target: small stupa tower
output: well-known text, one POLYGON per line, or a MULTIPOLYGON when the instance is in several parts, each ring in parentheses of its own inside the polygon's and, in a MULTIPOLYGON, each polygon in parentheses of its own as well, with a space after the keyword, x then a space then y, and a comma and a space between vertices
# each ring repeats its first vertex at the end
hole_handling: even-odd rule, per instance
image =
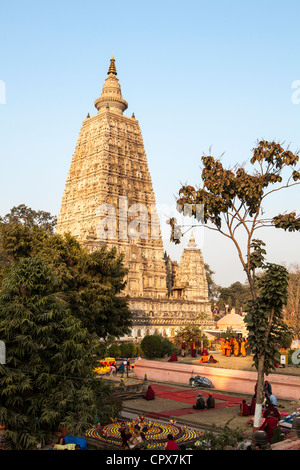
POLYGON ((186 248, 184 249, 180 260, 180 264, 175 268, 175 276, 173 290, 173 294, 175 298, 181 298, 185 300, 200 301, 207 301, 208 297, 208 286, 204 262, 201 250, 197 246, 193 232, 192 234, 186 248))

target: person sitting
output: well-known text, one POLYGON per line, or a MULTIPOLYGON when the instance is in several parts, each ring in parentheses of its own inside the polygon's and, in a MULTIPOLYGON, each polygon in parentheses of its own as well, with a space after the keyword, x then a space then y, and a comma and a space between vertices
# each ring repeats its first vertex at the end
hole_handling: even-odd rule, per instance
POLYGON ((269 415, 268 415, 260 429, 265 431, 267 435, 268 441, 270 444, 274 435, 275 429, 277 428, 278 424, 278 418, 275 417, 273 411, 270 411, 269 415))
POLYGON ((273 412, 275 417, 279 420, 281 420, 281 415, 277 408, 270 402, 269 403, 268 401, 266 410, 264 410, 263 415, 263 416, 265 419, 268 415, 269 417, 270 412, 273 412))
POLYGON ((198 362, 203 363, 208 363, 209 361, 209 359, 207 355, 203 355, 200 361, 198 362))
POLYGON ((139 425, 135 425, 134 428, 134 432, 135 440, 138 442, 134 445, 134 449, 139 449, 147 446, 146 438, 144 432, 140 430, 140 426, 139 425))
POLYGON ((168 434, 167 438, 168 440, 165 446, 165 450, 178 450, 178 446, 174 439, 172 434, 168 434))
POLYGON ((272 387, 270 383, 269 381, 268 383, 267 379, 264 383, 264 393, 268 396, 272 395, 272 387))
POLYGON ((200 392, 198 395, 198 397, 195 405, 193 405, 193 408, 196 409, 205 409, 205 403, 204 399, 201 394, 200 392))
POLYGON ((249 416, 250 414, 250 409, 248 404, 247 404, 245 399, 243 400, 242 401, 242 402, 240 406, 240 410, 239 415, 242 416, 249 416))
POLYGON ((218 361, 211 355, 210 354, 209 361, 211 363, 217 363, 218 361))
POLYGON ((125 421, 121 422, 120 428, 118 430, 121 436, 121 438, 124 433, 126 426, 125 422, 123 422, 125 421))
POLYGON ((144 432, 140 430, 140 427, 137 423, 134 427, 134 429, 142 438, 144 441, 146 438, 144 432))
POLYGON ((125 370, 125 368, 124 363, 122 363, 117 369, 117 371, 122 373, 122 378, 125 370))
POLYGON ((145 437, 144 434, 142 434, 138 425, 137 425, 134 427, 133 434, 128 441, 128 445, 130 450, 137 449, 139 449, 142 444, 143 446, 143 439, 144 441, 145 437), (144 439, 143 438, 144 435, 144 439))
POLYGON ((208 356, 208 350, 205 348, 203 348, 199 354, 201 355, 208 356))
POLYGON ((143 395, 143 398, 147 400, 151 400, 155 399, 155 393, 151 386, 149 384, 147 391, 145 395, 143 395))
POLYGON ((276 396, 273 396, 275 395, 271 393, 268 398, 270 402, 272 405, 277 406, 278 404, 276 396))
POLYGON ((215 400, 211 393, 209 393, 209 395, 206 401, 206 406, 208 409, 215 408, 215 400))
POLYGON ((129 441, 132 437, 132 434, 130 432, 128 427, 125 427, 123 432, 123 429, 121 434, 122 442, 122 450, 128 450, 129 448, 129 441))
POLYGON ((169 360, 168 358, 168 362, 174 362, 178 361, 177 355, 174 353, 173 353, 170 358, 169 360))

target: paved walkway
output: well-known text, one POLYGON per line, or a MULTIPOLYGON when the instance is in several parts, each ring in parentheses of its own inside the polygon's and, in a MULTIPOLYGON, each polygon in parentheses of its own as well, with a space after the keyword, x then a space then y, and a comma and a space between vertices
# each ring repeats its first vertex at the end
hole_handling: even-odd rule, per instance
MULTIPOLYGON (((223 429, 226 424, 230 429, 241 428, 247 436, 251 436, 252 432, 252 427, 249 423, 251 417, 242 417, 238 415, 240 407, 241 400, 246 399, 247 403, 250 403, 253 393, 251 389, 248 394, 238 394, 214 389, 192 388, 188 385, 158 382, 147 382, 152 385, 156 393, 156 398, 150 402, 142 398, 137 398, 124 401, 122 415, 127 418, 134 418, 141 414, 149 415, 158 420, 167 421, 174 418, 178 424, 185 425, 202 430, 206 430, 210 429, 214 426, 218 429, 223 429), (209 410, 193 410, 192 406, 196 401, 199 391, 205 398, 210 391, 216 399, 216 408, 209 410)), ((244 358, 225 358, 218 354, 219 363, 215 366, 219 366, 245 369, 252 368, 252 358, 248 357, 244 358)), ((300 407, 300 401, 286 400, 278 400, 279 406, 279 411, 285 413, 293 413, 296 409, 300 407)), ((125 385, 131 385, 135 383, 141 383, 141 379, 136 378, 133 372, 130 372, 128 378, 125 373, 123 379, 125 385)), ((118 383, 121 379, 121 375, 116 376, 107 376, 105 377, 118 383)), ((180 358, 180 362, 190 362, 191 358, 180 358)), ((291 373, 290 367, 289 370, 278 370, 279 373, 291 373)), ((294 373, 299 375, 299 369, 294 373)), ((207 367, 215 365, 207 365, 207 367)))
MULTIPOLYGON (((214 427, 220 430, 227 426, 232 429, 241 428, 245 433, 245 435, 250 437, 252 433, 251 417, 245 417, 239 416, 240 403, 244 398, 250 405, 252 395, 240 394, 225 392, 215 389, 193 388, 179 384, 175 384, 152 382, 147 382, 154 389, 156 396, 154 400, 148 401, 142 398, 136 398, 124 401, 122 415, 127 418, 134 418, 139 415, 143 414, 147 417, 163 421, 175 420, 177 424, 186 425, 202 431, 208 430, 214 427), (192 406, 195 404, 198 394, 201 393, 205 399, 210 391, 214 397, 216 402, 216 409, 194 410, 192 406)), ((279 411, 283 413, 293 413, 300 405, 299 401, 283 400, 278 400, 279 411)), ((124 379, 126 386, 126 381, 133 383, 135 379, 124 379)))

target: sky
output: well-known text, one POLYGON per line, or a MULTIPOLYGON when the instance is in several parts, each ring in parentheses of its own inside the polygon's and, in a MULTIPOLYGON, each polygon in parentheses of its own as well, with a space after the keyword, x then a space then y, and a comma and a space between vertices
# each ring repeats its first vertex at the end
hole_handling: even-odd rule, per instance
MULTIPOLYGON (((185 1, 167 0, 144 2, 134 0, 109 2, 100 0, 20 1, 13 0, 1 5, 0 48, 0 147, 1 169, 0 192, 0 215, 6 215, 14 205, 24 204, 36 210, 45 210, 56 216, 59 212, 66 178, 81 126, 88 113, 95 115, 94 100, 100 96, 111 56, 115 57, 117 70, 123 96, 129 105, 124 115, 131 117, 133 111, 140 125, 158 207, 174 207, 176 194, 184 182, 196 186, 201 185, 201 158, 203 154, 222 155, 222 164, 228 168, 249 161, 258 139, 278 140, 295 152, 300 148, 300 103, 299 28, 300 2, 296 0, 237 0, 185 1)), ((195 229, 194 234, 205 261, 214 272, 214 279, 217 284, 227 286, 237 281, 246 281, 233 243, 208 229, 195 229)), ((299 235, 269 228, 258 234, 266 243, 268 261, 283 264, 300 263, 299 235)), ((300 212, 300 186, 273 196, 263 209, 271 216, 288 211, 300 212)), ((175 247, 164 234, 164 247, 173 259, 179 261, 187 240, 175 247)))

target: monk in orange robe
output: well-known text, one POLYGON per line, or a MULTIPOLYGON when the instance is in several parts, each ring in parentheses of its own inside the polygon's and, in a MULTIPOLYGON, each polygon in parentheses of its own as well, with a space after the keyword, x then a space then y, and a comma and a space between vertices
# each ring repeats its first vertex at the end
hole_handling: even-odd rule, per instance
POLYGON ((199 362, 202 363, 208 363, 209 361, 209 360, 208 356, 205 355, 204 354, 199 362))
POLYGON ((233 340, 233 351, 235 356, 238 356, 239 354, 239 343, 237 339, 235 337, 233 340))
POLYGON ((244 356, 247 356, 247 354, 245 346, 245 341, 244 338, 241 342, 240 348, 241 346, 241 351, 240 351, 242 355, 242 356, 246 357, 244 356))
POLYGON ((226 356, 230 357, 231 355, 231 345, 229 340, 227 338, 225 345, 226 352, 226 356))

